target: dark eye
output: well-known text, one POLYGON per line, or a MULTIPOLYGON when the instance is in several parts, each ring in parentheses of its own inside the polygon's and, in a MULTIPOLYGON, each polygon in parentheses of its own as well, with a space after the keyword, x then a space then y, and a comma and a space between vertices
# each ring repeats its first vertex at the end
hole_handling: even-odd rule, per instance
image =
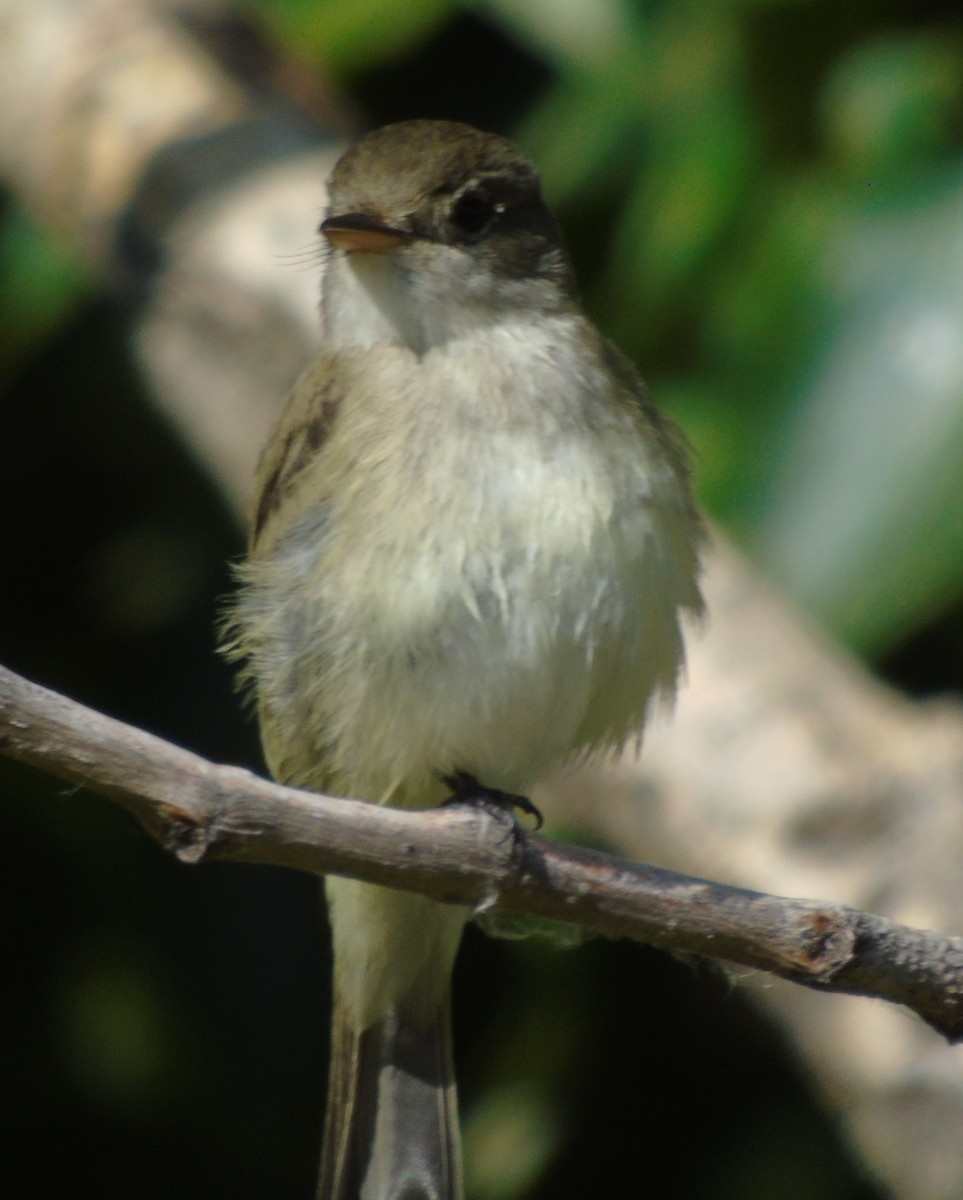
POLYGON ((454 226, 467 238, 471 240, 478 239, 486 234, 503 208, 482 192, 475 190, 468 190, 458 197, 453 206, 451 213, 451 220, 454 226))

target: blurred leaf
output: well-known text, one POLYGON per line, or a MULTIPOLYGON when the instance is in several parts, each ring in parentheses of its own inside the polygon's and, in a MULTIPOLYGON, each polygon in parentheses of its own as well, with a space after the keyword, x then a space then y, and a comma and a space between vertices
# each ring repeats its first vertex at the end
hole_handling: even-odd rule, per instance
POLYGON ((592 935, 583 927, 570 922, 551 919, 499 908, 487 909, 483 908, 475 912, 474 921, 488 936, 509 940, 523 940, 536 937, 546 940, 558 949, 572 949, 582 944, 592 935))
POLYGON ((176 1041, 171 1016, 148 969, 132 955, 98 943, 97 935, 91 935, 84 947, 85 957, 65 964, 66 976, 58 997, 60 1009, 54 1014, 63 1050, 75 1082, 96 1104, 121 1109, 162 1106, 168 1099, 177 1071, 173 1046, 176 1041))
POLYGON ((561 1135, 561 1124, 543 1085, 531 1080, 494 1089, 472 1108, 464 1128, 466 1185, 468 1193, 479 1200, 506 1200, 526 1194, 557 1150, 561 1135))
POLYGON ((88 556, 82 568, 81 596, 93 624, 118 636, 138 637, 183 619, 190 607, 203 595, 206 578, 203 541, 171 523, 156 522, 131 522, 102 540, 88 556))
POLYGON ((832 265, 839 312, 838 328, 797 402, 773 432, 778 447, 768 514, 759 541, 766 560, 795 593, 832 626, 863 648, 879 650, 941 609, 946 596, 963 584, 963 172, 931 193, 913 210, 869 215, 854 224, 827 255, 832 265))
POLYGON ((891 36, 867 40, 840 61, 827 82, 821 101, 821 115, 827 141, 842 165, 871 177, 890 177, 929 160, 935 152, 952 143, 963 89, 960 39, 942 36, 891 36))
POLYGON ((6 374, 41 343, 69 316, 88 293, 89 280, 79 261, 66 253, 34 226, 19 209, 7 209, 0 223, 0 309, 5 315, 0 336, 0 372, 6 374))
POLYGON ((648 169, 639 176, 611 242, 612 258, 603 282, 608 308, 607 326, 617 336, 639 342, 652 336, 654 314, 679 301, 681 290, 691 284, 720 237, 729 228, 753 165, 753 137, 738 105, 725 97, 721 102, 705 106, 698 120, 660 131, 663 136, 652 140, 648 169))
POLYGON ((555 205, 565 205, 578 193, 589 188, 601 174, 608 173, 627 152, 633 161, 638 158, 643 142, 639 120, 644 84, 640 71, 640 60, 633 46, 608 62, 604 75, 595 75, 578 70, 570 72, 557 83, 545 100, 515 131, 515 140, 537 163, 547 191, 555 205))
POLYGON ((842 188, 825 175, 796 172, 779 179, 763 179, 751 196, 747 196, 738 229, 729 228, 729 252, 713 273, 708 273, 704 317, 705 344, 712 354, 739 364, 744 384, 755 385, 769 396, 744 395, 743 402, 755 414, 761 404, 779 403, 771 389, 774 381, 812 349, 805 338, 815 324, 825 324, 826 308, 820 260, 827 239, 834 236, 857 202, 851 190, 842 188))
POLYGON ((673 416, 683 427, 692 449, 695 483, 700 504, 713 513, 725 512, 730 503, 731 480, 738 477, 742 465, 744 440, 739 421, 735 418, 736 406, 734 398, 721 398, 719 381, 708 376, 700 378, 691 373, 685 375, 662 377, 652 381, 659 405, 673 416))
POLYGON ((479 0, 475 3, 465 0, 465 7, 489 11, 559 72, 557 82, 515 132, 515 139, 535 161, 554 205, 564 205, 621 159, 626 145, 638 142, 639 116, 644 110, 646 86, 642 69, 647 41, 644 23, 635 8, 617 0, 479 0))
POLYGON ((350 4, 339 0, 257 0, 266 18, 297 53, 315 55, 323 60, 327 68, 336 72, 351 72, 371 65, 415 45, 435 30, 452 8, 451 0, 351 0, 350 4))
POLYGON ((574 68, 582 70, 604 72, 619 50, 637 39, 639 22, 635 9, 620 0, 475 0, 462 0, 464 7, 490 11, 493 17, 561 69, 574 68))

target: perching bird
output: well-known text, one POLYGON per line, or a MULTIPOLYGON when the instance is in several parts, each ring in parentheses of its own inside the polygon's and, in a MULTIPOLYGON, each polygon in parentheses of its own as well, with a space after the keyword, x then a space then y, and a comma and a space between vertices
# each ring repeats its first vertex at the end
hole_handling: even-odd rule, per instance
MULTIPOLYGON (((331 248, 322 286, 323 348, 293 390, 260 465, 231 648, 256 696, 266 757, 273 775, 285 783, 398 806, 433 806, 455 788, 525 795, 543 774, 577 757, 618 751, 637 739, 654 699, 672 699, 683 659, 680 617, 699 613, 700 522, 690 493, 685 443, 653 405, 633 369, 580 311, 570 267, 534 169, 506 140, 453 122, 413 121, 382 128, 348 151, 334 168, 322 234, 331 248)), ((468 910, 334 876, 326 881, 334 950, 334 1006, 331 1070, 319 1196, 323 1200, 452 1200, 462 1195, 458 1123, 450 1043, 449 978, 468 910)))

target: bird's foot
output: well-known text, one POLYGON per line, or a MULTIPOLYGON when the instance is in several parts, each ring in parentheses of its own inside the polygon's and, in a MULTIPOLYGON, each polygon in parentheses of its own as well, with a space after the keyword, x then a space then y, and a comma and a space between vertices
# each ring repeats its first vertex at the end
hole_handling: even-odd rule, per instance
POLYGON ((444 801, 443 805, 462 803, 485 808, 502 817, 505 813, 513 814, 517 811, 534 818, 536 831, 543 826, 543 817, 537 806, 527 797, 503 791, 483 784, 473 775, 464 771, 456 771, 439 776, 443 783, 452 789, 452 795, 444 801))

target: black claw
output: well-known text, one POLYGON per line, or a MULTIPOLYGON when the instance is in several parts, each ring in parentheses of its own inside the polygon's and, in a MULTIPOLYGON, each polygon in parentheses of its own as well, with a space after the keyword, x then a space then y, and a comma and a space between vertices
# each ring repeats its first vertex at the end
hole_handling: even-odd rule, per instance
POLYGON ((543 817, 539 809, 529 798, 490 787, 481 783, 469 773, 462 770, 440 775, 441 782, 452 789, 452 794, 443 804, 463 803, 491 807, 501 812, 512 813, 516 810, 534 818, 536 832, 544 825, 543 817))

